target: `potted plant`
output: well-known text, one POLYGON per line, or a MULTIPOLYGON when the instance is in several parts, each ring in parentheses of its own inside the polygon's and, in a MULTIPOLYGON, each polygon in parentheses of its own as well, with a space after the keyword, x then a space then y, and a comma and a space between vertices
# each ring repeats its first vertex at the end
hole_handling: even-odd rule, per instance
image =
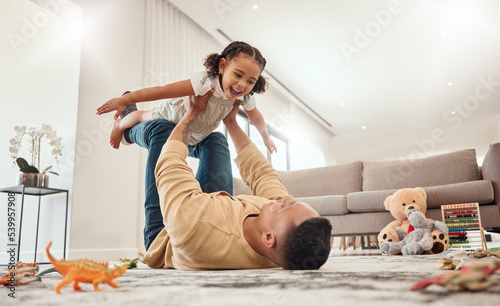
POLYGON ((37 129, 33 127, 26 130, 25 126, 21 127, 17 126, 14 128, 16 132, 16 136, 10 140, 10 147, 9 149, 11 156, 19 167, 20 172, 17 176, 17 183, 27 186, 37 186, 48 187, 48 173, 59 175, 59 174, 51 170, 53 166, 49 166, 40 172, 40 149, 41 139, 45 136, 49 141, 49 143, 53 148, 51 152, 55 157, 57 162, 57 156, 60 156, 62 151, 61 138, 56 136, 56 131, 49 125, 43 124, 41 129, 37 129), (32 163, 30 164, 23 158, 18 156, 19 150, 21 146, 22 140, 25 135, 29 136, 30 140, 28 149, 32 156, 32 163))
POLYGON ((41 172, 35 166, 29 165, 27 161, 23 157, 18 157, 16 160, 17 165, 18 165, 21 172, 18 174, 17 181, 18 184, 23 184, 27 186, 37 186, 48 187, 49 178, 46 173, 51 173, 58 176, 60 175, 57 172, 49 171, 53 166, 49 166, 41 172))

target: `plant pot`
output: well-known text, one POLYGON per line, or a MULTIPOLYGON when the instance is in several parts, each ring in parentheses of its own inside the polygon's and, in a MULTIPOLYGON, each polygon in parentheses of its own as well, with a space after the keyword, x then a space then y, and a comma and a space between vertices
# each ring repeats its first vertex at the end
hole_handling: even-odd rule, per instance
POLYGON ((48 175, 44 174, 34 173, 27 173, 20 172, 17 176, 17 183, 18 185, 22 184, 28 187, 35 187, 33 186, 42 187, 48 187, 49 178, 48 175))
POLYGON ((49 182, 49 176, 45 174, 39 174, 38 177, 38 186, 43 187, 50 187, 48 186, 49 182))

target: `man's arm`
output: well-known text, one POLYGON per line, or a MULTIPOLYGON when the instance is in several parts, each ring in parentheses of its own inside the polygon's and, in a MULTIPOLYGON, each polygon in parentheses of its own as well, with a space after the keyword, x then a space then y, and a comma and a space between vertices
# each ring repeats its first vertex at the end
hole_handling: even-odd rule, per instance
POLYGON ((246 185, 250 187, 254 195, 272 200, 280 199, 289 194, 283 185, 276 171, 262 154, 240 127, 236 121, 236 117, 239 107, 238 101, 231 112, 223 121, 233 142, 238 155, 235 161, 240 170, 241 176, 246 185))
POLYGON ((227 131, 231 138, 234 144, 237 154, 238 154, 248 145, 252 143, 252 142, 238 124, 236 120, 236 114, 238 113, 240 102, 236 101, 232 110, 223 120, 224 125, 225 124, 227 131))
POLYGON ((174 245, 178 245, 188 238, 197 221, 201 216, 204 209, 211 202, 211 196, 203 192, 198 181, 196 180, 192 170, 187 163, 186 158, 188 155, 188 147, 187 147, 192 130, 192 124, 195 117, 205 107, 206 103, 212 92, 208 92, 205 96, 191 97, 190 103, 187 103, 187 110, 180 122, 176 126, 170 135, 163 147, 157 162, 155 170, 155 175, 161 209, 166 229, 170 236, 174 245))

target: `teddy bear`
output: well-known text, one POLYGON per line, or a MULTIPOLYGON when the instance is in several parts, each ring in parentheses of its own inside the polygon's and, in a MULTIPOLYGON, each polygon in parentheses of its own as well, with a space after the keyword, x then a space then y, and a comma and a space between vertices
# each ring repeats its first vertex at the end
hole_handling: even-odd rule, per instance
MULTIPOLYGON (((419 187, 414 188, 406 188, 398 190, 392 195, 387 197, 384 202, 384 206, 396 220, 392 221, 381 230, 378 236, 379 245, 385 242, 397 242, 403 239, 395 229, 399 226, 404 233, 412 232, 413 228, 407 218, 406 213, 409 209, 420 211, 425 215, 427 208, 427 196, 424 190, 419 187)), ((448 234, 436 228, 430 233, 433 241, 433 247, 425 253, 436 254, 446 251, 448 248, 449 239, 448 234)))
POLYGON ((432 221, 431 219, 427 219, 422 212, 414 209, 407 209, 406 215, 411 226, 413 226, 414 230, 408 233, 404 232, 399 226, 395 229, 401 240, 397 242, 389 242, 385 241, 380 244, 380 248, 383 253, 393 255, 399 254, 408 255, 416 255, 421 254, 426 251, 430 251, 433 246, 433 241, 431 234, 434 228, 443 231, 444 233, 448 233, 448 228, 442 221, 432 221))

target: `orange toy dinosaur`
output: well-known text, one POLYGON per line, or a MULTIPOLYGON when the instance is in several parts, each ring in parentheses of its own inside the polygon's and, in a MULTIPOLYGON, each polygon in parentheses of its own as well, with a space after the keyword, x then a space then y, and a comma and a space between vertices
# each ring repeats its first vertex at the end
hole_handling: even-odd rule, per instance
POLYGON ((112 287, 119 288, 118 284, 113 279, 121 276, 126 272, 127 268, 125 267, 121 267, 109 270, 107 261, 101 261, 99 262, 85 259, 73 260, 68 261, 64 259, 58 261, 49 253, 49 249, 52 243, 50 241, 46 248, 47 255, 54 268, 60 273, 67 276, 57 284, 54 289, 57 294, 61 293, 60 289, 73 281, 73 290, 81 290, 81 287, 77 284, 80 282, 93 284, 95 291, 102 291, 98 286, 99 283, 106 283, 112 287))

